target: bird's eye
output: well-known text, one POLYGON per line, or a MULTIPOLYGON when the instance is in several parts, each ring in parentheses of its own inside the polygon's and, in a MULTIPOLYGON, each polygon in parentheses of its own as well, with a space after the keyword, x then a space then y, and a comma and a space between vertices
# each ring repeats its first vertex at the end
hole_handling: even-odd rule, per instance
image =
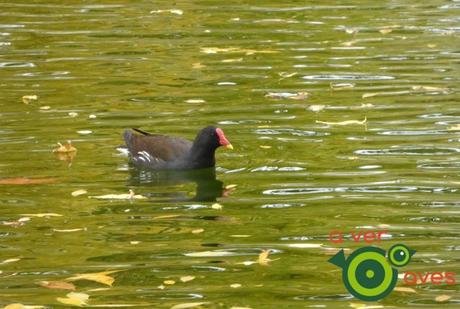
POLYGON ((406 265, 410 262, 411 256, 411 252, 407 246, 400 244, 398 244, 391 247, 388 252, 388 258, 391 264, 397 267, 401 267, 406 265))

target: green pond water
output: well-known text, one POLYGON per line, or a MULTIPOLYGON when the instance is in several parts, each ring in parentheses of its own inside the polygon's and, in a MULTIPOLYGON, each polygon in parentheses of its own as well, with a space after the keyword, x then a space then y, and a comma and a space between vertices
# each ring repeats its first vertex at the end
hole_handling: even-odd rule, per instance
POLYGON ((70 308, 61 302, 71 290, 45 288, 37 284, 42 281, 61 281, 79 274, 117 270, 112 287, 89 280, 72 281, 78 293, 88 294, 88 307, 169 308, 186 303, 202 303, 200 308, 357 308, 362 304, 379 308, 459 308, 460 239, 460 129, 459 87, 460 67, 460 1, 420 1, 85 1, 1 0, 0 5, 0 231, 0 307, 15 303, 53 308, 70 308), (211 124, 222 128, 235 150, 218 149, 216 176, 136 172, 116 150, 125 129, 135 126, 152 132, 193 138, 199 129, 211 124), (407 292, 395 291, 374 304, 354 298, 344 287, 341 269, 327 262, 342 247, 347 255, 369 243, 353 241, 351 233, 387 230, 381 241, 371 243, 385 250, 400 242, 417 251, 409 264, 399 269, 398 287, 413 288, 407 292), (408 272, 456 272, 457 284, 426 282, 411 287, 400 278, 408 272), (60 160, 51 150, 68 140, 79 150, 73 160, 60 160), (140 200, 93 199, 88 196, 128 193, 129 189, 148 198, 140 200), (342 244, 329 242, 329 232, 341 229, 346 235, 342 244), (268 266, 258 263, 258 255, 270 249, 268 266), (39 98, 24 105, 21 97, 33 95, 39 98), (71 196, 75 190, 87 190, 86 195, 71 196), (447 294, 445 302, 435 298, 447 294))

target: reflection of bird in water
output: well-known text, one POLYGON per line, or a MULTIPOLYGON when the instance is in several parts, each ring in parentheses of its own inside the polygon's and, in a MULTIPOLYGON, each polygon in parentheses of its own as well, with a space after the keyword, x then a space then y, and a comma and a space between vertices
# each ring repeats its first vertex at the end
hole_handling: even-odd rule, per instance
POLYGON ((128 181, 129 186, 143 187, 145 189, 134 191, 138 191, 146 192, 147 190, 155 188, 155 192, 143 194, 150 197, 161 198, 165 198, 167 202, 180 201, 190 201, 211 202, 222 196, 225 196, 229 193, 224 189, 222 181, 216 179, 215 168, 202 169, 198 170, 160 170, 156 171, 152 170, 143 170, 134 168, 130 168, 130 177, 128 181), (187 192, 170 191, 169 186, 183 185, 188 183, 196 183, 195 196, 193 197, 188 196, 187 192))

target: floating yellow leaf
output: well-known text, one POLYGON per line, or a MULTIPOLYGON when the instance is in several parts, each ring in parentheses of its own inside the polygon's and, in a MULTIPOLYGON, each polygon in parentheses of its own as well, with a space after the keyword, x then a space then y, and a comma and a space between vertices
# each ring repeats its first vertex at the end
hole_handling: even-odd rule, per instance
POLYGON ((450 300, 452 297, 448 295, 438 295, 440 296, 436 296, 435 301, 438 302, 444 302, 450 300))
POLYGON ((456 124, 456 125, 450 127, 446 130, 453 131, 460 131, 460 124, 456 124))
POLYGON ((193 308, 207 304, 209 304, 209 302, 192 302, 190 303, 184 303, 172 306, 170 309, 184 309, 193 308))
POLYGON ((96 273, 94 273, 78 274, 72 277, 66 278, 65 280, 69 281, 86 280, 93 281, 104 284, 109 286, 113 286, 112 285, 115 280, 113 277, 107 275, 114 273, 122 271, 120 270, 113 270, 111 271, 107 271, 96 273))
POLYGON ((185 101, 186 103, 193 104, 198 104, 205 103, 206 101, 202 99, 189 99, 185 101))
POLYGON ((78 150, 74 147, 72 145, 70 139, 69 141, 68 139, 67 144, 63 145, 62 144, 58 142, 59 147, 53 150, 54 153, 72 153, 77 151, 78 150))
POLYGON ((164 283, 162 284, 169 285, 174 285, 176 282, 173 280, 166 280, 162 282, 164 283))
POLYGON ((56 232, 68 233, 81 231, 85 231, 88 229, 84 228, 80 228, 68 229, 57 229, 53 228, 53 231, 56 232))
POLYGON ((67 305, 82 306, 87 305, 87 302, 89 298, 89 295, 84 293, 71 292, 66 295, 68 297, 66 298, 57 298, 57 301, 67 305))
POLYGON ((396 287, 395 286, 394 291, 408 293, 417 293, 415 289, 408 287, 396 287))
POLYGON ((236 58, 232 59, 225 59, 221 61, 224 63, 228 63, 239 62, 243 61, 243 58, 236 58))
POLYGON ((329 122, 321 121, 317 120, 316 123, 322 124, 333 125, 353 125, 351 124, 365 125, 367 122, 367 117, 365 117, 364 120, 361 121, 357 120, 350 120, 339 122, 329 122))
POLYGON ((260 148, 264 149, 268 149, 272 148, 272 146, 264 145, 259 145, 260 148))
POLYGON ((75 285, 71 283, 63 281, 41 281, 37 283, 37 284, 43 287, 51 289, 57 289, 74 290, 76 289, 75 285))
POLYGON ((74 197, 76 197, 82 195, 87 194, 87 190, 81 189, 74 191, 70 194, 74 197))
POLYGON ((11 263, 16 262, 20 260, 20 258, 9 258, 11 259, 7 259, 1 262, 0 261, 0 265, 8 264, 11 263))
POLYGON ((193 276, 184 276, 180 277, 180 280, 183 282, 188 282, 193 280, 196 278, 193 276))
POLYGON ((18 303, 12 303, 14 304, 5 305, 7 306, 0 308, 3 309, 43 309, 47 307, 43 306, 39 306, 29 305, 25 305, 18 303))
POLYGON ((264 250, 259 254, 258 258, 258 262, 259 264, 264 266, 268 266, 268 264, 271 260, 268 257, 270 253, 270 250, 264 250))
POLYGON ((230 185, 226 185, 225 188, 226 189, 228 190, 233 189, 237 187, 237 184, 228 184, 230 185))
POLYGON ((235 284, 231 284, 230 287, 233 288, 240 288, 242 285, 238 283, 233 283, 235 284))
POLYGON ((388 28, 384 28, 379 30, 380 33, 385 35, 386 34, 390 33, 394 30, 392 29, 388 28))
POLYGON ((36 95, 26 95, 22 97, 22 101, 24 104, 28 104, 38 99, 38 96, 36 95))
POLYGON ((194 234, 198 234, 204 232, 204 229, 202 228, 197 228, 199 229, 194 229, 191 231, 193 235, 194 234))
POLYGON ((183 15, 183 10, 177 9, 170 9, 166 10, 154 10, 150 11, 151 14, 158 13, 169 13, 177 15, 183 15))
POLYGON ((61 214, 53 213, 38 213, 36 214, 22 214, 20 215, 31 217, 36 217, 40 218, 47 217, 62 217, 62 215, 61 214))
POLYGON ((221 204, 215 203, 211 205, 211 208, 214 209, 219 210, 223 209, 223 206, 221 204))
POLYGON ((129 190, 129 193, 127 194, 112 194, 97 196, 91 196, 88 198, 101 199, 120 200, 125 200, 142 199, 146 199, 148 198, 142 195, 136 195, 133 190, 129 190))

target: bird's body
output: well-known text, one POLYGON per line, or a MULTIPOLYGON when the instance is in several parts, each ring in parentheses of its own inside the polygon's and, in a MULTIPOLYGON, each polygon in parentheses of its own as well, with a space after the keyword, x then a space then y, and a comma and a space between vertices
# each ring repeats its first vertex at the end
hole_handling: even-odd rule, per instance
POLYGON ((208 168, 215 166, 215 151, 219 146, 232 147, 224 135, 221 129, 210 126, 201 130, 193 142, 182 138, 162 135, 151 134, 138 129, 132 129, 141 134, 137 134, 129 130, 125 131, 124 136, 125 142, 128 149, 130 158, 134 165, 144 168, 157 170, 166 169, 174 169, 178 170, 208 168))

